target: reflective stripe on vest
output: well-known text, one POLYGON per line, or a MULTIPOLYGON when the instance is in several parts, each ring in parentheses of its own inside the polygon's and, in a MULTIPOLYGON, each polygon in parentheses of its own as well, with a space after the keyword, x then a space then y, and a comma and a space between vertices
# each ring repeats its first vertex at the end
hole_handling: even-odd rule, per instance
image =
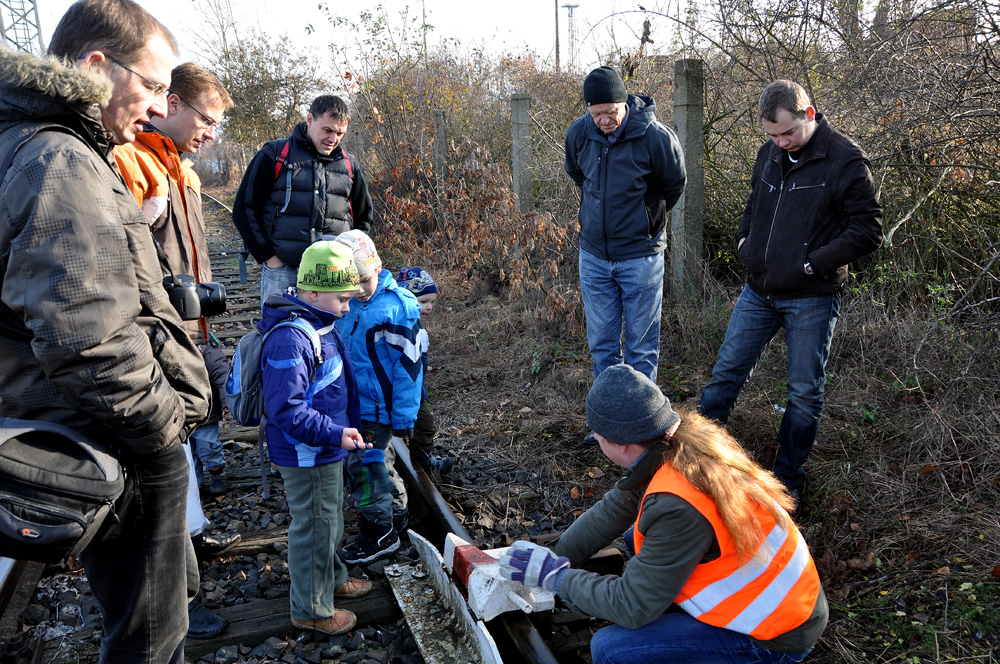
MULTIPOLYGON (((687 501, 709 521, 719 542, 721 553, 719 559, 699 564, 687 581, 675 601, 687 613, 700 621, 765 640, 772 639, 802 624, 812 613, 820 587, 818 574, 807 546, 797 529, 787 531, 775 523, 773 516, 760 505, 754 510, 766 536, 751 559, 741 563, 733 540, 725 526, 712 499, 695 488, 668 463, 657 470, 642 499, 654 493, 671 493, 687 501)), ((636 554, 640 553, 644 536, 639 529, 642 510, 641 504, 635 530, 636 554)))

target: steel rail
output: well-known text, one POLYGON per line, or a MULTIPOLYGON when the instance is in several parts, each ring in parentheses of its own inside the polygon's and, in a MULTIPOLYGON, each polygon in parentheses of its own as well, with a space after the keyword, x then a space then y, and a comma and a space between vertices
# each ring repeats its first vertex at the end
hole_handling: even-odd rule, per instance
MULTIPOLYGON (((436 532, 420 532, 431 541, 442 544, 447 533, 451 532, 465 540, 478 546, 478 542, 470 535, 454 514, 426 471, 422 468, 413 464, 408 449, 397 439, 392 439, 396 457, 395 469, 409 486, 414 488, 431 518, 436 522, 436 532)), ((528 616, 520 612, 510 612, 497 617, 486 625, 504 655, 504 650, 515 649, 519 661, 528 664, 558 664, 558 661, 528 616), (509 647, 503 648, 502 643, 509 647)))

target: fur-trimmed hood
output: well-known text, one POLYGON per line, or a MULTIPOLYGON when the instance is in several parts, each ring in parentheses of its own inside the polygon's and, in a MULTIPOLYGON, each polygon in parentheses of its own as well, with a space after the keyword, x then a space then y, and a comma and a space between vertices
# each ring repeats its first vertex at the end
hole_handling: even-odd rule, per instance
POLYGON ((108 78, 75 67, 62 60, 50 56, 42 58, 0 47, 0 119, 10 119, 14 116, 26 116, 32 118, 60 116, 68 113, 84 115, 90 119, 99 119, 98 104, 106 105, 111 98, 112 84, 108 78))

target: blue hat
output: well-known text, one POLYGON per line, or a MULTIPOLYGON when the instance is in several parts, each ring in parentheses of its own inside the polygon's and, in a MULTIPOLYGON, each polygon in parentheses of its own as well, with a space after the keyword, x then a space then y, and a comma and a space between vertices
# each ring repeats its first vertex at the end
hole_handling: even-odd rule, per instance
POLYGON ((431 275, 426 271, 419 267, 403 267, 398 274, 396 280, 401 287, 410 291, 417 297, 433 293, 440 293, 431 275))

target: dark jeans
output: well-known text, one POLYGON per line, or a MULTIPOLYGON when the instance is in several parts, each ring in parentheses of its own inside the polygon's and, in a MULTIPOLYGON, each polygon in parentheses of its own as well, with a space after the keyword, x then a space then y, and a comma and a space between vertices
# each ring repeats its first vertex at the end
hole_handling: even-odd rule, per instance
POLYGON ((409 446, 411 453, 418 457, 427 457, 432 455, 434 444, 434 438, 436 434, 436 427, 433 413, 430 409, 427 403, 426 396, 421 401, 409 446))
POLYGON ((836 294, 786 300, 768 300, 747 286, 742 292, 735 306, 710 382, 706 387, 700 400, 699 411, 706 416, 726 424, 739 394, 771 340, 783 327, 788 353, 788 399, 778 435, 778 448, 773 471, 789 490, 800 490, 807 477, 802 467, 814 444, 824 404, 825 369, 838 316, 841 296, 836 294))
POLYGON ((186 523, 185 514, 189 468, 181 444, 176 444, 164 451, 139 457, 126 456, 122 461, 134 491, 117 532, 101 541, 92 543, 81 556, 91 588, 102 610, 101 664, 183 664, 183 648, 188 625, 187 603, 197 593, 199 582, 198 568, 186 523))

